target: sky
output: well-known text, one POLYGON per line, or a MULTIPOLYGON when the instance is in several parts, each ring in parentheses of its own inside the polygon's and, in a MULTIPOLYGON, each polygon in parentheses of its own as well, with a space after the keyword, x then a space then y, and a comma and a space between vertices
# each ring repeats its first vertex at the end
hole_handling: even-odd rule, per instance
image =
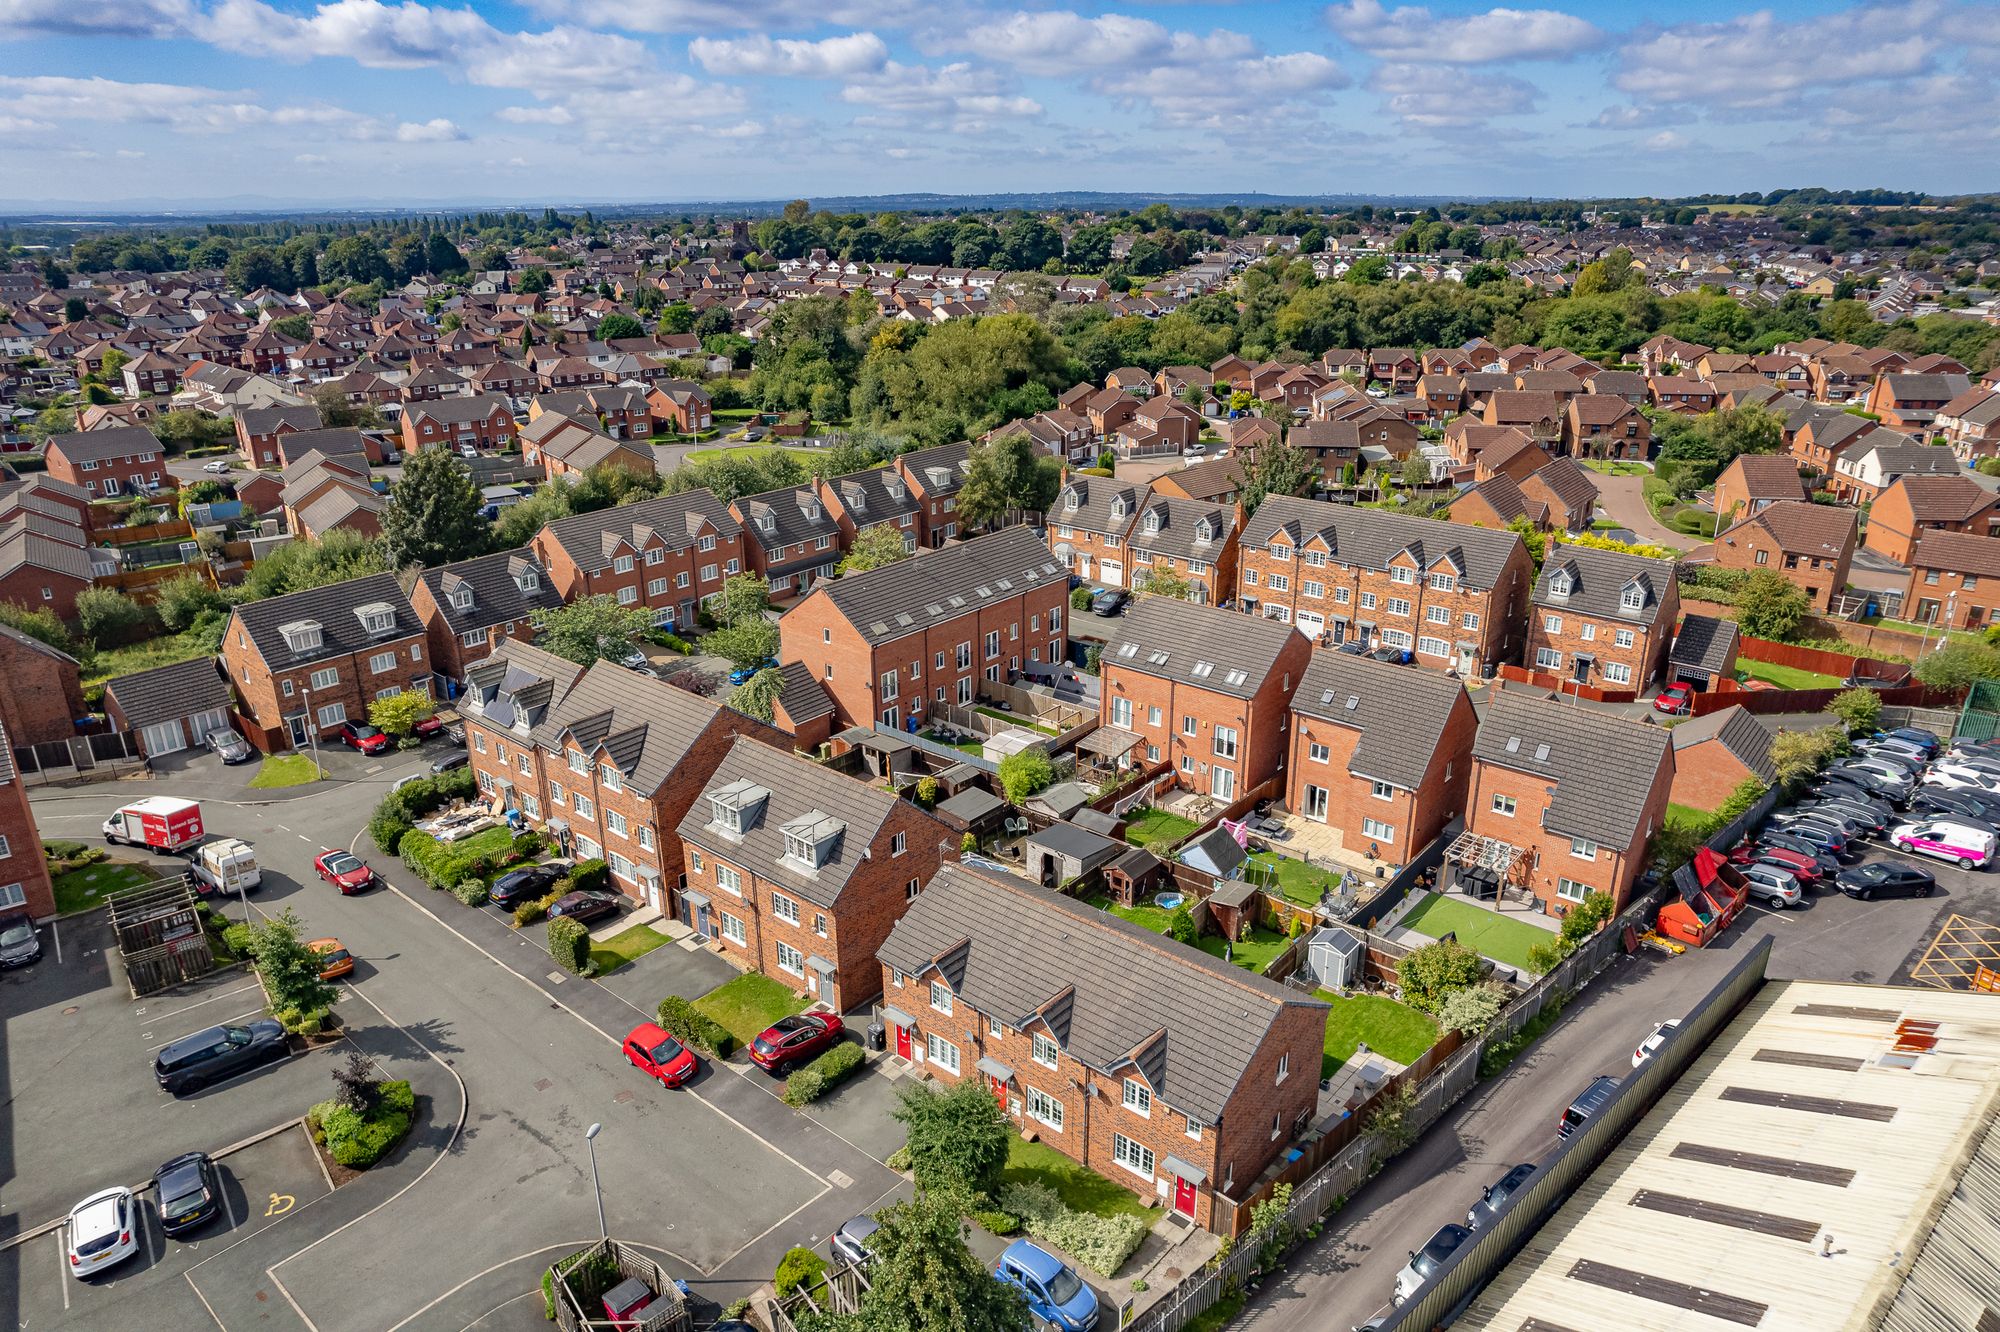
POLYGON ((1701 0, 1666 7, 1610 0, 1537 8, 1379 0, 1127 4, 1114 8, 1027 8, 938 0, 491 0, 0 0, 0 209, 47 201, 445 204, 496 200, 551 204, 1030 191, 1591 197, 1696 194, 1813 185, 1967 192, 2000 187, 2000 125, 1989 96, 2000 67, 2000 6, 1991 1, 1797 2, 1765 9, 1701 0))

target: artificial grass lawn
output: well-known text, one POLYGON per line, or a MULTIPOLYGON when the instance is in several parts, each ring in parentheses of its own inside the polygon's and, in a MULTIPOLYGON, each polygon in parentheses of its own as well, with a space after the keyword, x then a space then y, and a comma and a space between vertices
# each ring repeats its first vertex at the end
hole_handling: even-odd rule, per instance
POLYGON ((1028 1143, 1017 1134, 1010 1134, 1007 1163, 1002 1172, 1002 1185, 1037 1182, 1053 1190, 1065 1205, 1076 1211, 1107 1218, 1129 1215, 1150 1221, 1154 1216, 1134 1192, 1109 1180, 1042 1143, 1028 1143))
POLYGON ((1135 811, 1124 835, 1126 841, 1135 845, 1145 845, 1157 839, 1164 839, 1178 843, 1194 832, 1199 825, 1192 820, 1165 810, 1149 807, 1135 811))
POLYGON ((64 915, 102 905, 106 898, 116 893, 151 882, 157 877, 149 868, 129 862, 108 861, 72 870, 53 879, 53 888, 58 915, 64 915))
POLYGON ((592 943, 591 959, 599 976, 604 975, 631 962, 668 942, 669 938, 645 925, 636 925, 603 941, 592 943))
POLYGON ((1326 1026, 1320 1078, 1331 1078, 1355 1052, 1359 1044, 1365 1042, 1369 1049, 1407 1067, 1435 1043, 1440 1033, 1431 1017, 1387 997, 1372 995, 1341 996, 1325 990, 1317 990, 1314 997, 1332 1003, 1326 1026))
POLYGON ((327 774, 310 756, 294 754, 268 756, 262 760, 258 772, 247 785, 253 789, 267 789, 284 788, 315 782, 324 778, 327 774))
POLYGON ((1527 952, 1532 945, 1555 939, 1554 933, 1442 895, 1433 893, 1404 918, 1402 925, 1436 939, 1446 933, 1455 933, 1459 941, 1484 956, 1506 963, 1524 971, 1530 970, 1527 952))
POLYGON ((1772 663, 1738 658, 1738 679, 1744 678, 1761 680, 1785 689, 1815 689, 1840 688, 1842 679, 1831 675, 1813 672, 1772 663))
POLYGON ((1014 726, 1055 737, 1061 733, 1054 729, 1019 715, 984 706, 974 708, 980 714, 1006 722, 1014 726))
POLYGON ((1198 947, 1218 958, 1224 958, 1225 946, 1229 948, 1229 960, 1238 966, 1259 974, 1284 950, 1288 942, 1284 935, 1253 925, 1247 938, 1232 943, 1216 935, 1203 934, 1198 941, 1198 947))
POLYGON ((1089 904, 1107 911, 1124 920, 1157 933, 1167 934, 1172 913, 1162 908, 1150 906, 1123 906, 1104 894, 1088 899, 1089 904))
POLYGON ((1343 878, 1342 873, 1307 865, 1301 860, 1271 852, 1252 853, 1250 861, 1270 866, 1275 870, 1277 887, 1282 896, 1295 903, 1308 906, 1316 905, 1325 891, 1338 891, 1343 878))
POLYGON ((778 1019, 802 1011, 806 1006, 805 1001, 777 982, 757 973, 746 973, 726 982, 694 1002, 694 1007, 729 1031, 740 1045, 747 1046, 763 1031, 778 1019))

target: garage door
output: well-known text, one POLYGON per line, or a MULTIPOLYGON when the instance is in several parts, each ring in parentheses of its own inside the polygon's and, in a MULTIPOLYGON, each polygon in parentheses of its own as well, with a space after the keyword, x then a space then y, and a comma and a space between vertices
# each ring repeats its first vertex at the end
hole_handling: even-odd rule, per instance
POLYGON ((1098 581, 1108 586, 1122 588, 1124 584, 1122 561, 1100 559, 1098 581))
POLYGON ((230 730, 228 708, 216 708, 197 715, 193 718, 190 730, 198 739, 202 739, 215 730, 230 730))
POLYGON ((150 758, 181 751, 186 747, 185 735, 180 721, 171 721, 146 727, 141 732, 141 743, 144 753, 150 758))

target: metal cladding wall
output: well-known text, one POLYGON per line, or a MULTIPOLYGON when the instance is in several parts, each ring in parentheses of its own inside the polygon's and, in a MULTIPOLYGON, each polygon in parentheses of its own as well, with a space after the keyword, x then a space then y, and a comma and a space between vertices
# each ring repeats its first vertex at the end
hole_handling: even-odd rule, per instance
POLYGON ((1616 1093, 1582 1130, 1563 1142, 1541 1166, 1506 1212, 1453 1254, 1444 1267, 1384 1325, 1384 1332, 1424 1332, 1448 1325, 1503 1268, 1624 1137, 1667 1088, 1686 1071, 1720 1029, 1730 1022, 1764 983, 1773 940, 1765 937, 1680 1023, 1654 1057, 1624 1079, 1616 1093))

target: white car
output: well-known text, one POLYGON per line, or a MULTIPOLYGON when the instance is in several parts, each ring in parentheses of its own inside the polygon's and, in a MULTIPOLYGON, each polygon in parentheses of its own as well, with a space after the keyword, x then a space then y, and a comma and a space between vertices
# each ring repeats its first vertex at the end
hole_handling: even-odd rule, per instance
POLYGON ((1923 785, 1948 789, 1972 789, 1990 793, 2000 793, 2000 776, 1983 768, 1956 761, 1948 761, 1936 764, 1924 778, 1923 785))
POLYGON ((133 1191, 120 1185, 92 1195, 75 1206, 67 1219, 66 1234, 70 1272, 80 1279, 92 1276, 138 1253, 138 1228, 141 1223, 133 1191))
POLYGON ((1656 1054, 1667 1038, 1668 1034, 1680 1025, 1680 1020, 1674 1019, 1656 1024, 1652 1031, 1637 1048, 1632 1057, 1632 1067, 1636 1069, 1640 1067, 1656 1054))
POLYGON ((227 460, 215 460, 204 465, 203 471, 216 474, 227 474, 232 470, 232 466, 227 460))

